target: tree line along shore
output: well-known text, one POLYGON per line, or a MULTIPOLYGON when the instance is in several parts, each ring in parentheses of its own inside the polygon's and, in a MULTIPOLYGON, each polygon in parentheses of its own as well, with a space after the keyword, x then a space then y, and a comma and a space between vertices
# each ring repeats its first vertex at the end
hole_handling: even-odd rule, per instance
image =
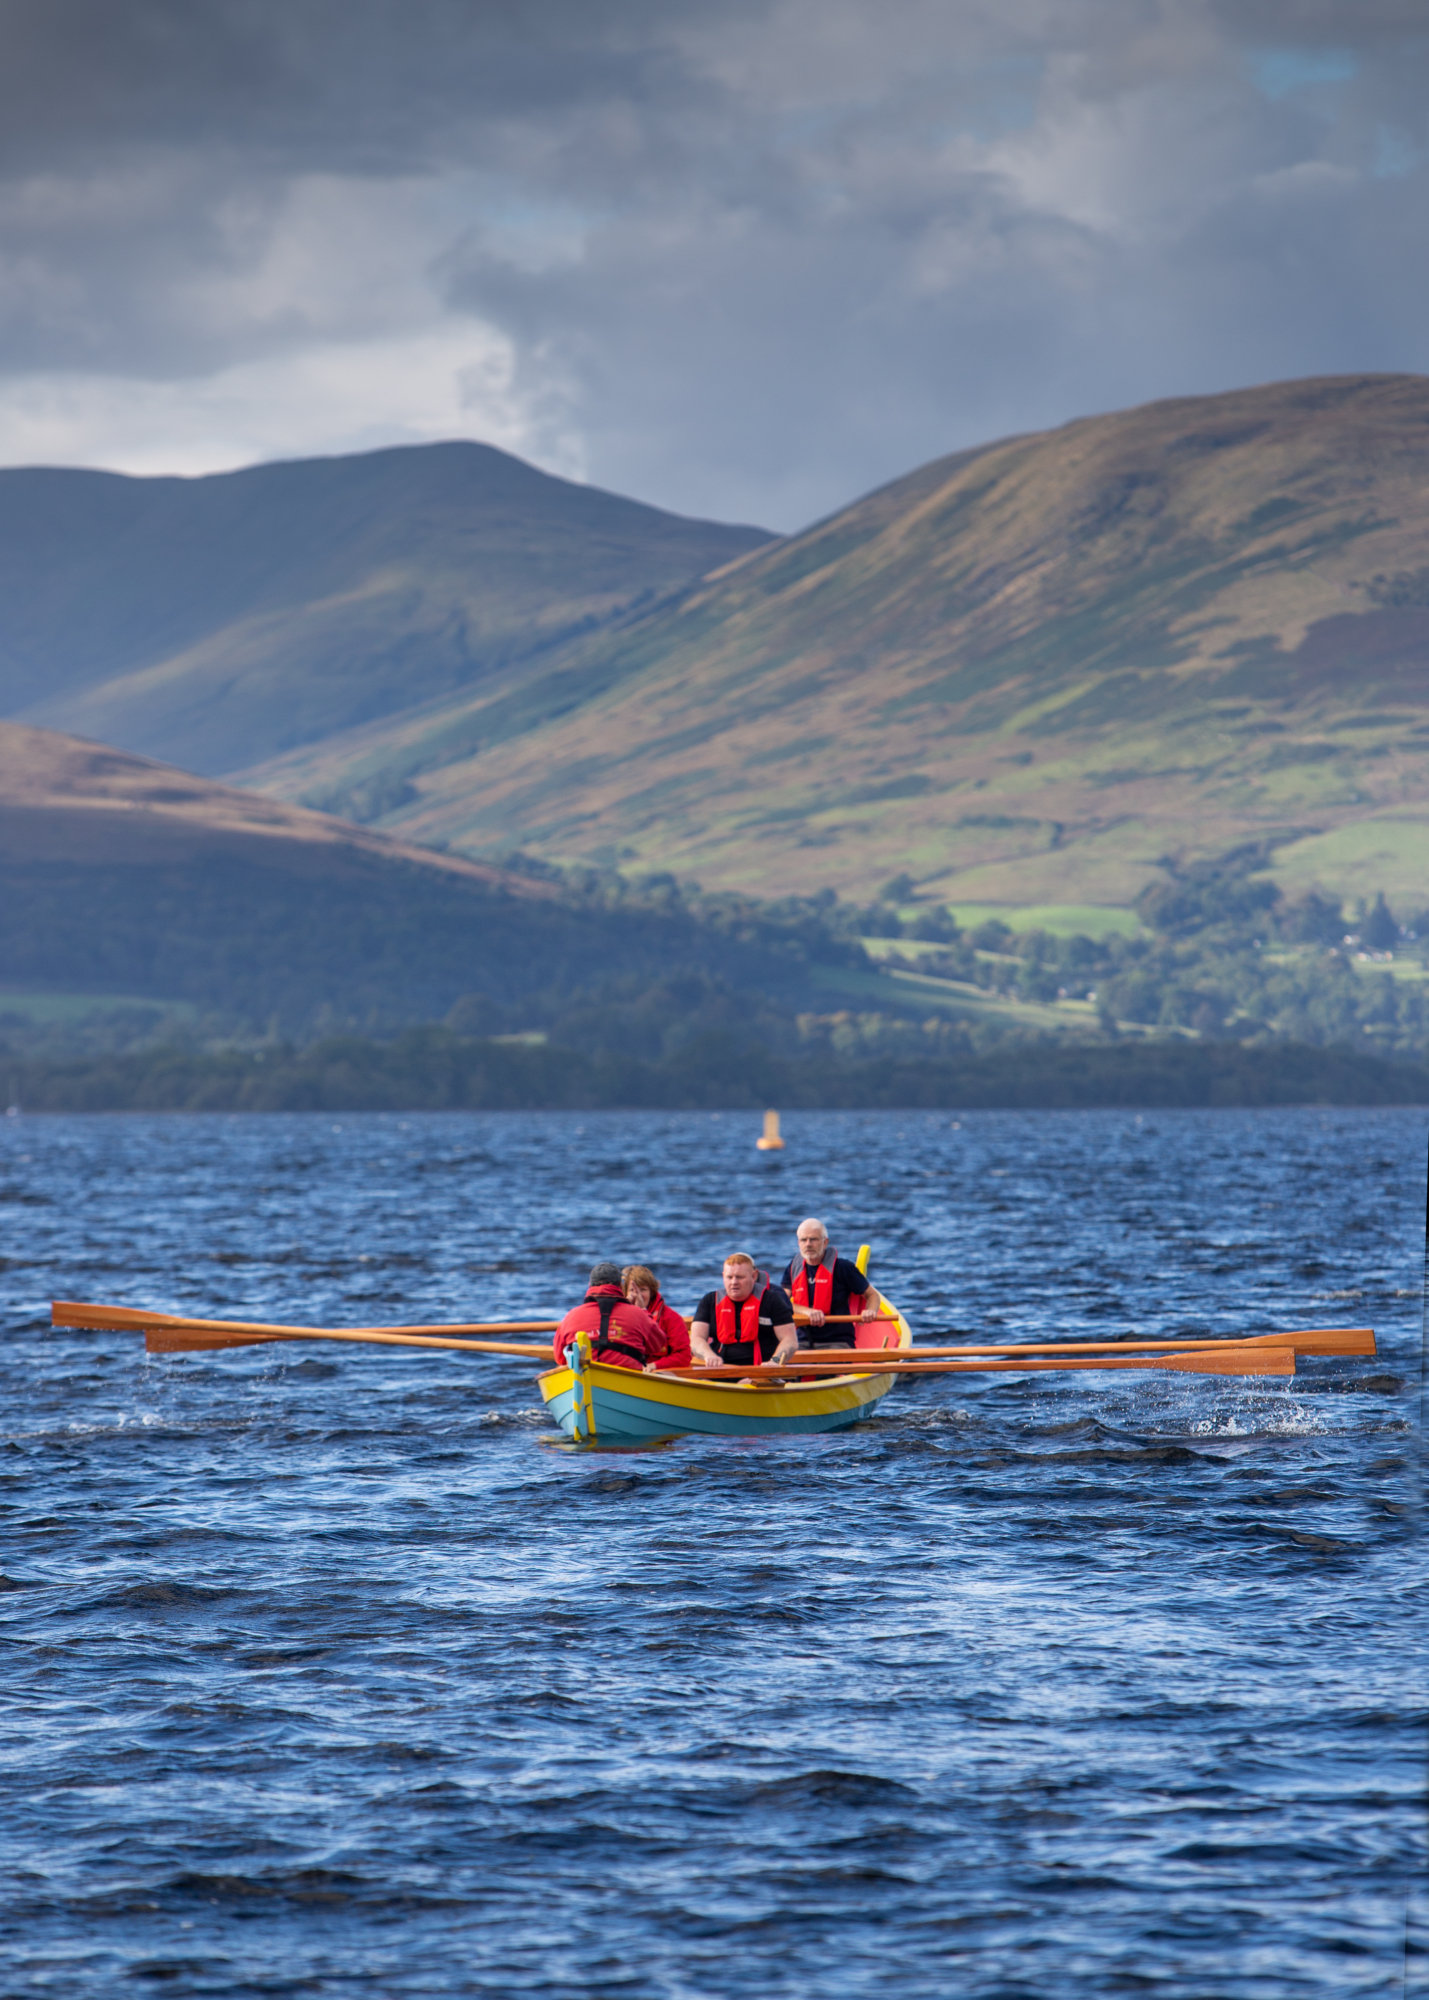
POLYGON ((235 1112, 586 1109, 755 1110, 773 1102, 790 1109, 1047 1109, 1412 1104, 1429 1103, 1429 1065, 1291 1043, 1242 1044, 1162 1039, 1121 1042, 1015 1043, 960 1059, 837 1061, 789 1058, 717 1033, 696 1038, 663 1060, 585 1053, 541 1043, 504 1043, 429 1027, 409 1029, 390 1039, 336 1035, 304 1047, 204 1050, 171 1044, 65 1062, 7 1064, 8 1101, 20 1112, 235 1112))

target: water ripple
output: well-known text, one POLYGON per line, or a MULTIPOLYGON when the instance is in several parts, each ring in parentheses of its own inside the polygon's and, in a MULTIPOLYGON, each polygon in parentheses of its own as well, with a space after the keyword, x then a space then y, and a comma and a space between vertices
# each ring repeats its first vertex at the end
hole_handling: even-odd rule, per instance
POLYGON ((4 1403, 0 1407, 4 1995, 458 1995, 637 2000, 1107 1996, 1240 2000, 1411 1992, 1405 1910, 1420 1869, 1424 1683, 1412 1640, 1424 1558, 1413 1534, 1425 1130, 1422 1112, 831 1115, 787 1119, 788 1153, 756 1156, 750 1119, 709 1115, 15 1119, 0 1127, 4 1403), (957 1326, 1014 1338, 1213 1335, 1351 1318, 1380 1332, 1377 1361, 1310 1362, 1293 1382, 1079 1376, 907 1383, 857 1432, 829 1438, 711 1441, 607 1458, 556 1451, 526 1365, 440 1352, 255 1350, 146 1360, 132 1336, 50 1331, 49 1299, 88 1295, 182 1311, 322 1322, 538 1316, 571 1300, 596 1255, 651 1261, 687 1310, 737 1245, 782 1263, 794 1222, 823 1211, 844 1248, 871 1239, 880 1276, 927 1337, 957 1326))

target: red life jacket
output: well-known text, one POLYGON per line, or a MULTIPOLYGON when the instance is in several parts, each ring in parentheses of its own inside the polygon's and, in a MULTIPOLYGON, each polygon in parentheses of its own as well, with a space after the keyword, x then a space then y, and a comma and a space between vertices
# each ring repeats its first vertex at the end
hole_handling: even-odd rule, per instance
POLYGON ((647 1310, 666 1335, 667 1352, 656 1360, 656 1368, 686 1367, 691 1365, 693 1359, 687 1323, 684 1318, 667 1305, 658 1293, 647 1310))
MULTIPOLYGON (((599 1323, 597 1328, 586 1328, 591 1337, 591 1360, 604 1361, 623 1366, 627 1362, 641 1369, 653 1357, 645 1348, 619 1338, 620 1324, 616 1321, 616 1332, 611 1331, 612 1316, 617 1309, 627 1303, 614 1288, 601 1288, 587 1293, 583 1306, 596 1306, 599 1323), (624 1358, 615 1362, 617 1356, 624 1358)), ((569 1365, 565 1351, 576 1336, 574 1328, 568 1335, 558 1331, 555 1342, 558 1365, 569 1365)))
POLYGON ((627 1358, 643 1369, 647 1360, 651 1358, 644 1350, 610 1335, 609 1331, 613 1309, 624 1301, 619 1298, 602 1297, 591 1302, 598 1303, 600 1314, 600 1328, 592 1343, 592 1359, 599 1361, 614 1353, 627 1358))
POLYGON ((791 1271, 792 1279, 790 1295, 793 1304, 807 1309, 811 1306, 826 1315, 832 1310, 833 1270, 837 1254, 832 1244, 827 1244, 816 1271, 813 1301, 808 1296, 807 1268, 801 1252, 797 1260, 797 1271, 791 1271))
POLYGON ((721 1352, 726 1346, 748 1342, 753 1344, 752 1365, 762 1359, 759 1337, 760 1310, 767 1286, 757 1279, 755 1290, 737 1306, 726 1294, 719 1299, 716 1310, 716 1339, 721 1352))

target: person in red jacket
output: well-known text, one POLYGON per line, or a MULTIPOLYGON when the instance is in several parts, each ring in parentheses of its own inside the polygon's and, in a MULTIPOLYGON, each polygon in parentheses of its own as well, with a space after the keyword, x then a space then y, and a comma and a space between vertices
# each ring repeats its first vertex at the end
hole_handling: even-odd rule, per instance
POLYGON ((625 1297, 648 1313, 664 1331, 667 1343, 667 1352, 656 1360, 655 1367, 661 1369, 693 1366, 693 1361, 687 1321, 662 1299, 656 1274, 644 1265, 631 1265, 624 1270, 622 1278, 625 1297))
POLYGON ((591 1358, 604 1364, 644 1371, 666 1352, 667 1341, 663 1328, 644 1310, 624 1297, 619 1266, 604 1260, 593 1267, 584 1301, 565 1315, 555 1335, 553 1348, 556 1365, 562 1365, 569 1343, 577 1332, 586 1331, 592 1334, 591 1358))

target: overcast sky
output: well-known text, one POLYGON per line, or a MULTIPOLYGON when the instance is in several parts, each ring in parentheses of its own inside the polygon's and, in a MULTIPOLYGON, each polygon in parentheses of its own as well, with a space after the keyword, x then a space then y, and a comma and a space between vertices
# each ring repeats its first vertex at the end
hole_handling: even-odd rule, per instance
POLYGON ((556 470, 686 511, 793 528, 932 456, 977 441, 1159 396, 1314 373, 1429 368, 1429 0, 481 0, 0 0, 0 461, 184 472, 456 435, 489 440, 556 470))

